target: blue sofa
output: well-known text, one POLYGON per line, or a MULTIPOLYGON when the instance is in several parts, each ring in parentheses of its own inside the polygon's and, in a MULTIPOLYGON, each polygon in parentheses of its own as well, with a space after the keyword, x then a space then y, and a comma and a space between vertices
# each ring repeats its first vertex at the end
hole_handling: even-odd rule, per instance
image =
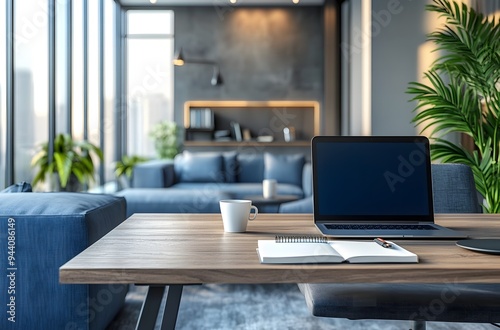
POLYGON ((123 198, 108 195, 77 193, 8 193, 0 194, 0 258, 2 266, 0 286, 0 304, 3 308, 3 316, 0 320, 0 329, 93 329, 104 330, 122 306, 128 289, 126 285, 72 285, 59 283, 59 267, 110 231, 125 219, 126 202, 123 198))
MULTIPOLYGON (((140 213, 216 213, 220 212, 218 201, 222 199, 244 199, 252 195, 262 195, 262 180, 267 179, 277 179, 277 193, 284 195, 294 195, 301 199, 311 194, 311 165, 306 160, 303 154, 277 155, 268 152, 256 154, 251 153, 225 152, 193 152, 185 151, 171 160, 155 160, 137 165, 134 169, 131 188, 120 191, 116 194, 125 197, 127 201, 127 214, 140 213)), ((259 212, 278 212, 279 204, 259 207, 259 212)))

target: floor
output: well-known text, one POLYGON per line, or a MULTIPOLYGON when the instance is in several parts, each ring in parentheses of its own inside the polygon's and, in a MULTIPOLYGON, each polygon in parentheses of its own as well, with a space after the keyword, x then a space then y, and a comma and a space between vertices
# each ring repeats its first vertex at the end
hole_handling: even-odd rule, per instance
MULTIPOLYGON (((278 285, 206 285, 186 286, 183 292, 176 329, 183 330, 193 329, 252 330, 286 330, 290 329, 313 330, 355 329, 380 330, 407 330, 411 328, 411 323, 407 321, 387 321, 365 320, 356 321, 344 319, 319 318, 310 315, 302 295, 296 285, 280 284, 278 285)), ((107 330, 130 330, 135 329, 135 325, 147 288, 133 286, 127 297, 127 303, 114 321, 107 330)), ((427 324, 427 330, 493 330, 498 328, 490 324, 474 324, 431 322, 427 324)))

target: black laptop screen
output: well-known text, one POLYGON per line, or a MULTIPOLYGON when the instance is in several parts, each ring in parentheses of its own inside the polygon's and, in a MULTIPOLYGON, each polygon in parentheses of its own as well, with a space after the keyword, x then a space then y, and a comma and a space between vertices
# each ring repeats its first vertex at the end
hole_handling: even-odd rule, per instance
POLYGON ((348 219, 357 220, 392 220, 399 221, 403 218, 409 220, 432 221, 432 195, 430 173, 430 163, 428 149, 428 140, 424 138, 405 138, 399 139, 379 137, 316 137, 313 143, 313 171, 315 207, 315 220, 343 220, 348 219))

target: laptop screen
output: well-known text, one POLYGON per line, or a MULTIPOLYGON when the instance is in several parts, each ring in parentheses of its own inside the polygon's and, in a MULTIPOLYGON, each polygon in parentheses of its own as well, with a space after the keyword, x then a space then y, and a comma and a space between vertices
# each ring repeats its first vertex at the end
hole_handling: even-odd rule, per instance
POLYGON ((391 221, 433 221, 433 209, 428 138, 422 137, 320 137, 313 138, 312 149, 314 204, 315 221, 330 220, 391 221))

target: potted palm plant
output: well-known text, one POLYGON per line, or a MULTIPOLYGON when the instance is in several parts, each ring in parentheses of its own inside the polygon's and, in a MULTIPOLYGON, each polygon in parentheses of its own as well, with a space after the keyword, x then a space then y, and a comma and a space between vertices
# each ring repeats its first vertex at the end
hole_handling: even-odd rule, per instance
POLYGON ((81 185, 87 184, 94 179, 95 166, 92 156, 97 157, 102 161, 103 157, 103 153, 98 147, 87 141, 74 141, 70 135, 66 134, 59 134, 55 137, 54 146, 53 161, 49 163, 49 158, 48 143, 42 144, 40 149, 32 159, 32 166, 39 169, 33 180, 33 185, 42 182, 55 174, 59 186, 55 190, 70 191, 78 191, 81 185))
POLYGON ((425 74, 430 84, 411 82, 408 91, 418 103, 414 110, 416 114, 413 120, 417 125, 424 124, 424 130, 431 126, 431 155, 433 160, 439 160, 446 163, 462 163, 471 167, 473 172, 477 189, 484 199, 483 208, 485 212, 500 213, 500 26, 498 18, 488 18, 464 4, 458 4, 448 0, 435 0, 425 9, 438 13, 446 19, 445 25, 438 30, 429 34, 428 38, 437 45, 437 50, 443 51, 443 55, 439 57, 425 74), (468 135, 473 142, 474 148, 467 148, 460 144, 455 144, 445 139, 445 135, 452 132, 468 135))

